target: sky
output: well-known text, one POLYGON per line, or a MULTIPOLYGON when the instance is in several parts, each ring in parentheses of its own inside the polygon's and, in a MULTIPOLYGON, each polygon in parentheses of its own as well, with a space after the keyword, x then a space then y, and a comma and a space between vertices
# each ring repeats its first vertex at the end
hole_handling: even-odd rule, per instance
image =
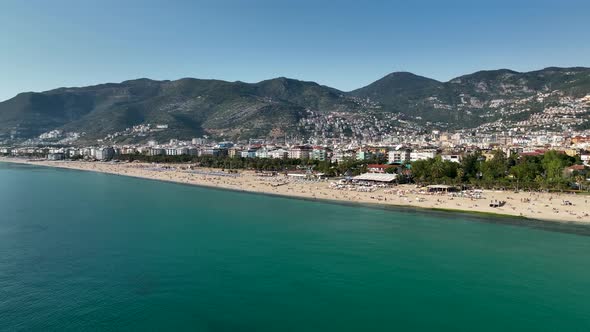
POLYGON ((406 71, 444 81, 480 70, 506 68, 521 71, 535 70, 551 66, 590 66, 590 0, 523 1, 431 0, 398 1, 246 0, 179 1, 88 0, 0 0, 0 101, 27 91, 44 91, 60 87, 81 86, 146 77, 154 79, 207 78, 251 82, 282 76, 316 82, 346 91, 362 87, 394 71, 406 71))

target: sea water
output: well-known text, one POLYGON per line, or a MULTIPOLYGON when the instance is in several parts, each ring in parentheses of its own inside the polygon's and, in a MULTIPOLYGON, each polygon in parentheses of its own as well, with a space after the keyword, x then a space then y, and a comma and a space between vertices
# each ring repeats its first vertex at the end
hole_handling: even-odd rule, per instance
POLYGON ((557 232, 474 216, 349 206, 204 188, 88 172, 0 163, 0 330, 66 331, 70 330, 253 331, 590 331, 590 239, 583 231, 557 232))

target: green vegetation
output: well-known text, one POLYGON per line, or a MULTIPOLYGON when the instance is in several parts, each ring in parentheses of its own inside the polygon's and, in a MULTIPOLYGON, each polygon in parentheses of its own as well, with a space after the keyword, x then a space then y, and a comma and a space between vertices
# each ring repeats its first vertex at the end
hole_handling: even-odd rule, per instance
MULTIPOLYGON (((363 98, 368 98, 381 104, 384 111, 401 112, 411 118, 419 116, 425 121, 449 123, 450 128, 471 128, 496 118, 497 109, 487 107, 482 103, 482 107, 473 107, 469 102, 484 103, 495 99, 503 99, 524 98, 532 96, 538 92, 550 90, 559 90, 570 96, 580 97, 590 93, 590 68, 575 67, 577 68, 546 68, 542 70, 522 73, 505 69, 484 71, 458 77, 448 82, 441 82, 409 73, 400 72, 391 74, 367 86, 351 92, 352 95, 363 98), (436 108, 434 104, 445 105, 450 108, 436 108), (493 115, 483 118, 478 115, 493 115), (469 96, 466 100, 463 96, 469 96)), ((543 105, 535 100, 532 100, 525 106, 533 111, 540 111, 543 105)), ((529 113, 511 115, 502 119, 506 120, 521 120, 529 113)))
POLYGON ((517 190, 521 189, 544 190, 564 190, 576 185, 581 189, 586 188, 586 177, 574 170, 570 175, 564 169, 575 164, 581 164, 579 159, 562 154, 555 151, 549 151, 542 155, 536 156, 520 156, 514 155, 509 158, 500 150, 496 150, 491 158, 487 159, 478 152, 464 156, 460 164, 448 161, 443 161, 440 156, 432 159, 417 161, 412 163, 412 170, 413 180, 419 184, 439 184, 470 185, 483 188, 491 188, 502 189, 511 188, 517 190))
POLYGON ((58 128, 68 131, 85 133, 83 140, 95 140, 140 124, 167 124, 170 129, 151 133, 142 139, 154 138, 159 140, 176 139, 188 139, 206 134, 228 138, 270 137, 274 131, 278 135, 293 133, 300 118, 306 109, 325 110, 358 111, 360 107, 340 91, 314 83, 282 78, 264 81, 256 84, 187 78, 175 81, 157 81, 142 79, 123 82, 119 84, 108 84, 79 88, 63 88, 41 93, 25 93, 0 103, 0 138, 7 137, 15 131, 20 138, 34 137, 44 132, 58 128))
MULTIPOLYGON (((286 134, 300 134, 296 125, 309 109, 318 112, 359 112, 368 110, 357 99, 369 99, 376 102, 383 112, 400 112, 413 121, 422 122, 440 122, 449 124, 449 128, 469 128, 497 118, 497 109, 486 107, 471 107, 471 102, 484 104, 494 99, 526 98, 548 89, 561 91, 567 95, 580 96, 590 93, 590 68, 547 68, 539 71, 522 73, 506 70, 483 71, 459 77, 448 82, 441 82, 409 73, 393 73, 363 88, 347 93, 315 83, 283 78, 268 80, 253 84, 215 80, 183 79, 175 81, 157 81, 143 79, 79 88, 63 88, 40 93, 22 93, 11 99, 0 103, 0 139, 7 139, 13 134, 22 139, 35 137, 44 132, 55 129, 84 133, 80 143, 92 141, 140 124, 167 124, 170 129, 151 133, 146 137, 119 137, 117 143, 128 143, 150 139, 165 140, 173 138, 188 139, 206 134, 218 138, 282 137, 286 134), (482 118, 483 114, 493 116, 482 118)), ((534 100, 525 105, 531 112, 539 111, 542 105, 534 100)), ((518 120, 528 114, 509 115, 505 120, 518 120)), ((346 135, 352 134, 348 129, 346 135)))
POLYGON ((339 163, 327 161, 292 159, 249 158, 220 156, 192 156, 188 155, 172 156, 151 156, 140 154, 118 155, 115 160, 132 162, 137 161, 152 163, 190 163, 200 167, 205 167, 229 170, 245 169, 261 171, 270 171, 283 172, 289 170, 304 170, 311 169, 323 173, 327 176, 341 176, 349 174, 352 175, 357 175, 367 171, 367 164, 372 163, 377 163, 383 161, 377 159, 366 161, 359 161, 352 158, 343 161, 339 163))

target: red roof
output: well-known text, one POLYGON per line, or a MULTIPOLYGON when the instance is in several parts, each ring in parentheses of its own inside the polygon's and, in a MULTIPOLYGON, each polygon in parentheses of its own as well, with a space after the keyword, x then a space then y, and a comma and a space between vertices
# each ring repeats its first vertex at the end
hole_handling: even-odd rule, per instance
MULTIPOLYGON (((522 156, 537 156, 542 155, 549 151, 549 150, 538 149, 532 152, 523 152, 519 154, 522 156)), ((558 153, 561 154, 565 154, 565 151, 558 150, 554 150, 558 153)))
POLYGON ((533 152, 525 152, 519 154, 522 156, 538 156, 544 154, 544 152, 535 151, 533 152))
POLYGON ((569 167, 568 166, 568 170, 573 170, 571 171, 579 170, 577 171, 581 170, 584 170, 585 168, 585 166, 583 165, 573 165, 569 167))

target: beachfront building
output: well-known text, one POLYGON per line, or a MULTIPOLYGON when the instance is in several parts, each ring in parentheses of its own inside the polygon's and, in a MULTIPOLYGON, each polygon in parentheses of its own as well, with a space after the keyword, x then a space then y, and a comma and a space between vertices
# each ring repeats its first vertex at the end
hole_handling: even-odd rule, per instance
POLYGON ((232 158, 235 157, 239 157, 241 156, 242 148, 234 146, 228 149, 228 156, 232 158))
POLYGON ((161 148, 151 148, 148 153, 150 155, 148 156, 152 156, 165 155, 166 154, 166 150, 161 148))
POLYGON ((289 151, 289 158, 294 159, 302 159, 300 160, 310 159, 310 157, 312 149, 308 146, 293 146, 289 151))
POLYGON ((431 159, 436 157, 436 150, 416 150, 411 152, 410 153, 410 161, 412 162, 420 160, 424 160, 431 159))
POLYGON ((257 154, 257 149, 250 148, 250 149, 243 151, 241 151, 241 157, 244 158, 256 158, 257 154))
POLYGON ((354 150, 349 150, 337 149, 333 152, 331 160, 333 162, 340 162, 346 159, 354 158, 355 154, 354 150))
POLYGON ((110 147, 101 147, 103 148, 99 148, 95 149, 94 154, 94 158, 98 160, 109 160, 113 158, 115 154, 114 148, 110 147))
POLYGON ((228 149, 224 148, 217 148, 206 147, 208 148, 204 148, 199 151, 199 156, 217 156, 215 157, 223 156, 227 156, 228 154, 228 149))
POLYGON ((399 148, 392 150, 391 149, 388 153, 388 163, 393 164, 403 164, 409 162, 411 159, 411 150, 406 148, 400 147, 399 148))
POLYGON ((314 146, 312 150, 311 159, 315 160, 324 161, 327 159, 327 149, 323 147, 319 146, 314 146))
POLYGON ((86 147, 84 148, 80 148, 79 151, 79 155, 86 157, 93 157, 93 153, 92 155, 93 149, 86 147))
POLYGON ((166 155, 170 156, 174 156, 187 155, 188 153, 188 148, 184 147, 173 147, 165 149, 167 154, 166 155))
POLYGON ((275 159, 285 159, 289 157, 289 151, 288 151, 284 149, 275 149, 277 150, 272 150, 267 152, 267 154, 268 158, 275 159))
POLYGON ((135 154, 138 151, 133 147, 122 147, 120 150, 120 154, 125 155, 135 154))
POLYGON ((261 148, 256 151, 255 156, 258 158, 269 158, 268 153, 268 149, 266 148, 261 148))
POLYGON ((442 154, 441 157, 443 161, 448 161, 453 162, 460 163, 462 159, 460 154, 456 154, 455 153, 451 154, 442 154))
POLYGON ((165 150, 165 154, 168 156, 174 156, 178 155, 177 153, 177 149, 175 148, 168 148, 166 149, 165 150))
POLYGON ((65 154, 60 152, 55 152, 57 153, 49 153, 47 156, 47 160, 54 161, 60 160, 64 160, 65 158, 65 154))
POLYGON ((373 152, 366 149, 360 148, 359 148, 356 153, 356 159, 361 161, 370 159, 375 156, 374 155, 373 152))
POLYGON ((368 172, 371 173, 378 173, 382 174, 386 173, 387 169, 394 168, 398 167, 394 165, 380 164, 368 164, 367 169, 368 172))
POLYGON ((65 152, 66 157, 70 158, 78 156, 81 156, 81 150, 76 148, 69 148, 71 149, 67 149, 65 152))

